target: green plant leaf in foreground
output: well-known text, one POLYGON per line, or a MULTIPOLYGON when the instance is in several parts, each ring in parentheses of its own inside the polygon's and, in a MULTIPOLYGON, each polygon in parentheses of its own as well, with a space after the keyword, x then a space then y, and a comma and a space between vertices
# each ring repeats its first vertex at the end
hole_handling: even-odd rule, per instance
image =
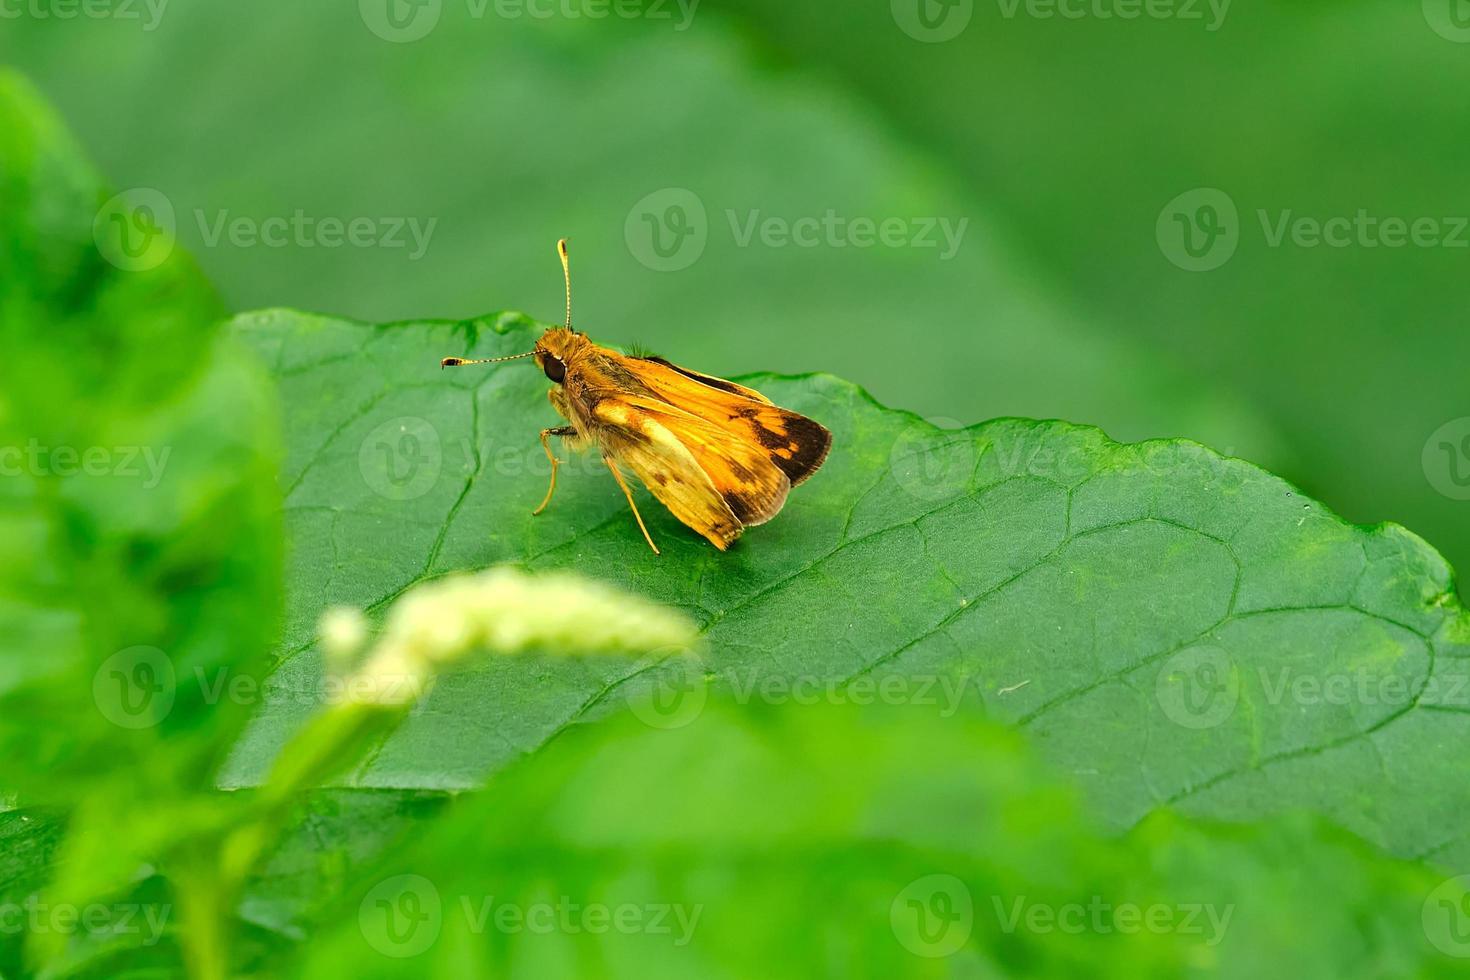
MULTIPOLYGON (((752 530, 731 553, 719 555, 645 497, 644 512, 665 555, 648 554, 619 493, 595 460, 564 468, 553 506, 533 520, 547 472, 535 433, 554 421, 542 376, 524 363, 441 374, 441 355, 497 356, 527 350, 540 327, 519 317, 371 326, 276 310, 237 318, 233 329, 275 367, 287 415, 288 624, 269 698, 224 773, 226 785, 251 785, 316 704, 322 670, 309 628, 329 602, 377 608, 422 579, 506 561, 605 576, 697 616, 708 639, 710 682, 739 701, 883 700, 930 705, 937 713, 980 712, 1027 730, 1049 762, 1074 775, 1108 824, 1126 828, 1164 805, 1202 816, 1243 820, 1294 807, 1319 811, 1395 854, 1463 862, 1469 794, 1457 748, 1470 734, 1470 627, 1442 558, 1400 527, 1354 528, 1260 469, 1179 440, 1119 446, 1094 428, 1007 418, 952 432, 877 405, 857 387, 828 376, 749 379, 778 402, 822 420, 836 436, 830 460, 771 524, 752 530)), ((564 730, 672 678, 653 664, 493 662, 443 681, 424 705, 348 779, 354 786, 467 789, 564 730)))
MULTIPOLYGON (((47 807, 64 830, 55 877, 44 882, 46 902, 78 905, 135 891, 142 867, 171 856, 190 830, 221 820, 228 800, 214 790, 214 775, 249 711, 245 702, 213 700, 191 677, 224 675, 249 682, 269 664, 263 653, 278 628, 280 523, 274 486, 277 428, 268 382, 253 358, 221 333, 219 300, 188 257, 177 251, 153 200, 111 194, 40 97, 18 77, 0 70, 0 579, 0 751, 5 761, 2 794, 8 806, 47 807)), ((141 940, 104 929, 18 931, 9 918, 0 936, 0 964, 21 958, 11 944, 25 940, 31 965, 123 950, 141 940)), ((202 925, 186 935, 202 949, 214 944, 202 925)))
POLYGON ((1160 812, 1118 839, 1099 832, 1078 807, 1073 789, 1033 756, 1021 735, 979 718, 945 718, 919 705, 744 706, 713 697, 699 716, 673 731, 643 724, 637 711, 576 731, 497 776, 483 792, 458 799, 428 828, 397 820, 399 839, 379 861, 361 861, 364 839, 395 823, 399 792, 325 793, 251 900, 252 915, 276 925, 311 907, 291 883, 303 873, 302 839, 315 866, 344 868, 298 965, 276 975, 319 976, 350 964, 356 977, 606 976, 611 977, 1072 977, 1366 978, 1464 976, 1470 945, 1446 932, 1439 900, 1456 885, 1422 866, 1387 859, 1344 832, 1298 816, 1231 828, 1160 812), (319 838, 325 813, 335 829, 319 838))

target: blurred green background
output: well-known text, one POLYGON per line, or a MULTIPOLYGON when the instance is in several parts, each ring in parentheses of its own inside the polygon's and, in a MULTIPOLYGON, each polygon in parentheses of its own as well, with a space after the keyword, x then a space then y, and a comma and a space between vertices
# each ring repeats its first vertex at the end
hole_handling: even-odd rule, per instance
POLYGON ((1460 108, 1470 71, 1470 35, 1455 1, 1153 5, 1133 20, 1111 15, 1128 4, 901 1, 802 5, 763 0, 606 6, 557 0, 370 0, 317 3, 141 0, 82 8, 12 4, 0 24, 0 58, 30 74, 116 185, 161 191, 181 239, 235 310, 285 305, 370 319, 467 316, 507 307, 554 319, 562 298, 551 242, 571 237, 579 324, 606 343, 641 343, 705 371, 829 370, 865 384, 882 400, 952 425, 1000 415, 1059 417, 1101 425, 1120 439, 1184 434, 1274 469, 1355 521, 1399 520, 1465 565, 1470 558, 1470 394, 1465 306, 1470 118, 1460 108), (1353 218, 1430 220, 1419 240, 1393 246, 1377 224, 1329 244, 1277 230, 1283 220, 1353 218), (1181 251, 1183 221, 1205 234, 1203 205, 1218 203, 1222 236, 1198 263, 1181 251), (301 227, 265 243, 229 230, 299 215, 301 227), (322 219, 360 222, 360 241, 335 244, 322 219), (890 241, 863 245, 862 222, 887 223, 890 241))

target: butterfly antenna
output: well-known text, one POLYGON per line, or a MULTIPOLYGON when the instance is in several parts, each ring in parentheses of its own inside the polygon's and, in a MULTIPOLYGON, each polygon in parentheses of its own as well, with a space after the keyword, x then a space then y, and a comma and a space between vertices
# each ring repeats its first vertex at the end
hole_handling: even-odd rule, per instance
POLYGON ((441 370, 446 367, 499 362, 517 359, 532 356, 536 351, 532 351, 519 354, 493 358, 467 359, 456 357, 446 357, 441 360, 441 370))
POLYGON ((568 251, 566 238, 558 239, 557 248, 559 257, 563 268, 566 296, 566 314, 565 329, 572 330, 572 309, 568 251))

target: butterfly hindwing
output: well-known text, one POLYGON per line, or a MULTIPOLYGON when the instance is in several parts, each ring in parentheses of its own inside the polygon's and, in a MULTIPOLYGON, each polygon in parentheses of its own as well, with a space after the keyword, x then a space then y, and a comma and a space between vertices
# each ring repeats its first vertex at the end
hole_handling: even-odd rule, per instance
POLYGON ((660 419, 621 398, 605 398, 593 408, 599 424, 600 441, 605 452, 617 462, 628 467, 648 489, 675 517, 723 550, 740 535, 744 524, 705 467, 709 460, 703 459, 660 419))

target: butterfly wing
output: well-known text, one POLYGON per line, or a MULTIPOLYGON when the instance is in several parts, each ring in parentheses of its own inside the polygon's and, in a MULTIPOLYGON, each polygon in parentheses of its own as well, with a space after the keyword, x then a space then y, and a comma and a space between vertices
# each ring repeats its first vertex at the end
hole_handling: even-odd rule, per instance
POLYGON ((820 467, 825 460, 831 445, 831 433, 818 423, 800 414, 776 406, 757 391, 730 381, 688 370, 656 357, 624 358, 622 366, 655 395, 670 405, 734 435, 741 441, 760 448, 773 464, 785 474, 791 486, 799 485, 820 467))
POLYGON ((772 404, 769 399, 755 390, 727 380, 693 371, 674 364, 657 355, 630 359, 641 362, 645 362, 666 368, 685 378, 724 392, 766 404, 772 404))
POLYGON ((700 533, 722 550, 738 537, 744 526, 764 523, 781 510, 790 487, 789 479, 760 449, 694 415, 647 396, 625 396, 600 400, 594 409, 604 450, 620 463, 628 466, 648 488, 679 520, 700 533))

